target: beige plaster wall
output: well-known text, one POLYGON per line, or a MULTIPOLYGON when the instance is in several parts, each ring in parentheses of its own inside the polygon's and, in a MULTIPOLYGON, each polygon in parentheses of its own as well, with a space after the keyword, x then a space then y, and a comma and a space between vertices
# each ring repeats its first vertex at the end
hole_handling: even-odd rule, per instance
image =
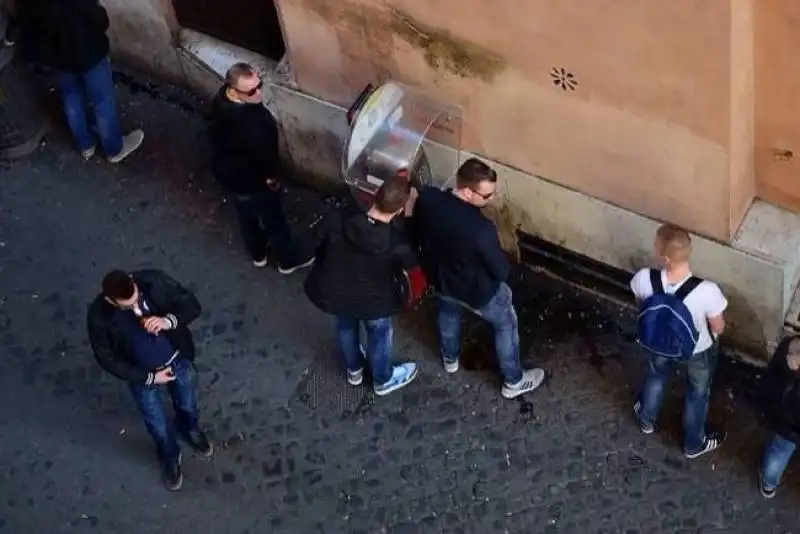
POLYGON ((184 77, 175 37, 178 27, 170 0, 100 0, 108 12, 111 23, 109 33, 112 49, 112 54, 129 62, 146 71, 177 82, 184 82, 184 77))
POLYGON ((758 195, 764 199, 796 211, 800 211, 800 73, 796 54, 800 47, 800 3, 795 0, 756 1, 755 20, 756 45, 755 50, 756 93, 756 155, 758 195))
MULTIPOLYGON (((752 198, 754 178, 747 143, 752 140, 752 68, 739 62, 752 54, 752 39, 743 43, 733 37, 734 26, 747 37, 750 0, 675 0, 668 2, 638 2, 627 0, 509 0, 499 3, 476 0, 278 0, 293 68, 300 88, 313 95, 346 105, 365 84, 392 78, 421 87, 463 105, 466 119, 465 148, 612 203, 661 220, 669 220, 716 239, 729 240, 752 198), (554 86, 551 71, 555 68, 572 72, 578 84, 573 92, 554 86), (731 147, 737 147, 737 155, 731 159, 731 147)), ((518 198, 524 209, 536 209, 518 198)))

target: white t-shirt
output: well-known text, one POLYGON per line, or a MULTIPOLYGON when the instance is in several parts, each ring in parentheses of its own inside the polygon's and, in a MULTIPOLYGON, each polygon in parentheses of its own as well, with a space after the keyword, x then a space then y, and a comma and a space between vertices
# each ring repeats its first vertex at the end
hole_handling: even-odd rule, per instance
MULTIPOLYGON (((722 314, 727 307, 728 302, 717 284, 704 279, 683 301, 690 312, 699 335, 698 341, 694 350, 695 354, 706 350, 712 346, 713 340, 707 324, 708 318, 716 317, 722 314)), ((631 281, 630 286, 636 298, 640 301, 652 296, 654 292, 650 278, 650 268, 644 268, 637 272, 631 281)), ((673 285, 667 282, 666 273, 662 269, 661 274, 662 285, 666 294, 673 294, 691 277, 691 273, 686 277, 673 285)))

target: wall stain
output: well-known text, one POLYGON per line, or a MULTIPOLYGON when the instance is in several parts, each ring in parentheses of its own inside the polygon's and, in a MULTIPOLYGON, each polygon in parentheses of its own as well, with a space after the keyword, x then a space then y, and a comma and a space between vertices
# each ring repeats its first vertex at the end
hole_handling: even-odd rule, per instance
POLYGON ((455 37, 445 30, 432 28, 418 21, 394 8, 388 7, 391 15, 390 26, 394 33, 410 44, 422 50, 426 60, 430 66, 437 70, 445 70, 464 78, 479 78, 490 82, 497 73, 503 70, 505 66, 503 58, 490 50, 472 42, 455 37))

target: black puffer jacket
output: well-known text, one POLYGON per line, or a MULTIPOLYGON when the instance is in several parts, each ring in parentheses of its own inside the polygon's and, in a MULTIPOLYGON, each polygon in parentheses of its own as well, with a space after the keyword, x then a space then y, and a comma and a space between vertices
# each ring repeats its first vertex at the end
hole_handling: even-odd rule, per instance
POLYGON ((373 219, 356 207, 333 210, 326 218, 322 241, 316 256, 316 261, 305 283, 305 290, 312 303, 327 314, 348 316, 363 320, 391 317, 402 310, 403 302, 400 279, 403 270, 416 264, 416 258, 402 228, 402 221, 385 223, 373 219))
POLYGON ((783 340, 775 351, 769 365, 765 379, 766 416, 776 432, 786 439, 800 444, 800 372, 794 371, 789 368, 787 360, 790 342, 800 337, 792 336, 783 340))
POLYGON ((106 35, 109 25, 107 13, 97 0, 25 0, 18 3, 19 41, 24 53, 33 61, 40 63, 57 71, 69 73, 85 73, 109 55, 109 41, 106 35))
MULTIPOLYGON (((140 292, 156 316, 174 315, 178 327, 164 332, 174 348, 186 359, 193 361, 195 356, 195 348, 191 332, 187 326, 201 314, 201 307, 195 296, 188 290, 160 270, 142 270, 131 273, 140 292)), ((151 373, 137 364, 132 354, 131 343, 125 329, 116 319, 115 308, 100 294, 89 306, 87 317, 89 339, 97 361, 103 369, 120 379, 136 383, 145 384, 152 382, 151 373)))

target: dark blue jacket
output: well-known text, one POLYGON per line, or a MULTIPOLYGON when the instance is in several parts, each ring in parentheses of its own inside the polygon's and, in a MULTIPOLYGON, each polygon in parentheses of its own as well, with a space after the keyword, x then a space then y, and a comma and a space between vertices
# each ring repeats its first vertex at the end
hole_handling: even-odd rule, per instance
POLYGON ((476 309, 484 306, 497 292, 500 284, 506 281, 512 268, 500 243, 495 225, 476 207, 460 199, 450 192, 431 187, 424 187, 421 192, 414 208, 414 219, 415 231, 422 246, 422 264, 428 278, 440 294, 457 299, 476 309))

